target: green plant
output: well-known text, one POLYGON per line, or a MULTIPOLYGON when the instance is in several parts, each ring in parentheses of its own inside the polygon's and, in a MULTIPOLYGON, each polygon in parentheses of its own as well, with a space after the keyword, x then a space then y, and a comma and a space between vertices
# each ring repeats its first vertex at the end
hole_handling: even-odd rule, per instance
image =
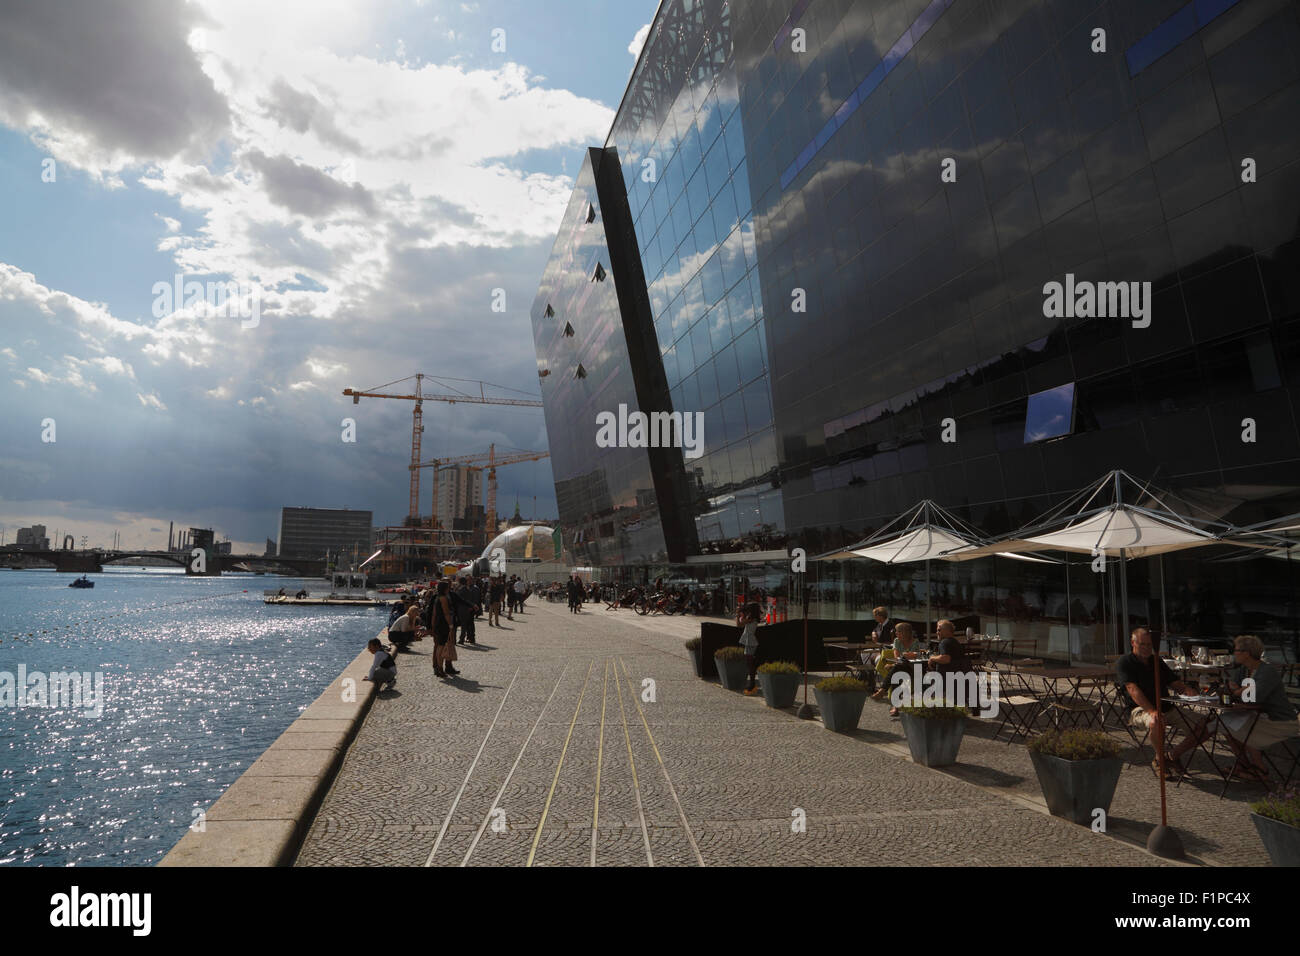
POLYGON ((1028 745, 1031 751, 1067 760, 1090 760, 1117 757, 1121 749, 1119 743, 1100 731, 1079 729, 1072 729, 1064 731, 1051 730, 1033 739, 1028 745))
POLYGON ((701 640, 699 637, 695 637, 686 641, 684 645, 688 650, 694 652, 699 651, 701 644, 701 640))
POLYGON ((792 674, 796 675, 801 673, 800 668, 795 663, 788 661, 773 661, 762 664, 757 669, 759 673, 776 674, 792 674))
POLYGON ((943 719, 958 719, 968 717, 968 710, 964 707, 934 706, 899 707, 900 713, 922 718, 943 719))
POLYGON ((720 660, 731 660, 742 659, 745 655, 743 648, 737 645, 725 646, 716 651, 714 655, 715 659, 720 660))
POLYGON ((1258 815, 1295 827, 1300 827, 1300 791, 1293 791, 1277 794, 1270 794, 1260 801, 1251 804, 1250 809, 1258 815))
POLYGON ((814 687, 818 690, 831 693, 840 692, 867 692, 869 688, 865 682, 849 677, 831 677, 820 680, 814 687))

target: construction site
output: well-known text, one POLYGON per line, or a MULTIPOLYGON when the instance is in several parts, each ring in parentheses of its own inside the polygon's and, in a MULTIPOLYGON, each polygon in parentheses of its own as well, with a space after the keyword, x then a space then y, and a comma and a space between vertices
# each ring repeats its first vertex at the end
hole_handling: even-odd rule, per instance
MULTIPOLYGON (((412 403, 409 494, 407 515, 401 524, 376 528, 374 546, 378 551, 366 565, 375 581, 400 581, 415 575, 435 575, 478 558, 503 527, 497 508, 497 468, 549 458, 549 452, 514 449, 498 450, 494 442, 484 451, 424 460, 422 449, 424 402, 542 408, 540 399, 501 397, 489 394, 488 389, 513 390, 481 381, 439 377, 419 373, 365 391, 349 388, 342 392, 358 405, 362 398, 407 401, 412 403), (428 512, 422 514, 420 508, 422 473, 427 468, 432 473, 428 512), (444 391, 426 391, 426 380, 438 386, 444 391), (463 388, 467 386, 478 389, 476 394, 463 388), (407 386, 400 390, 388 391, 396 386, 407 386)), ((511 524, 541 524, 520 519, 517 505, 511 524)))

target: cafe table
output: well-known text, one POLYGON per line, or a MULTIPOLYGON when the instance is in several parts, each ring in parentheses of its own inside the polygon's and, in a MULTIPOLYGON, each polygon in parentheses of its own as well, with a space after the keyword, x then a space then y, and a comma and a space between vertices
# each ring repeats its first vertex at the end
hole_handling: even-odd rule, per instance
MULTIPOLYGON (((1219 796, 1221 800, 1232 779, 1232 772, 1237 760, 1236 755, 1228 748, 1232 759, 1224 767, 1216 757, 1219 734, 1230 734, 1227 720, 1241 717, 1245 720, 1240 729, 1245 733, 1233 734, 1243 745, 1248 742, 1261 713, 1260 705, 1235 702, 1226 705, 1216 696, 1197 695, 1191 698, 1175 694, 1168 698, 1190 724, 1195 725, 1203 721, 1207 722, 1208 734, 1195 745, 1207 756, 1211 765, 1224 782, 1219 796)), ((1179 775, 1178 784, 1187 775, 1189 762, 1184 758, 1182 771, 1179 775)))
POLYGON ((1082 703, 1090 705, 1086 719, 1087 724, 1101 726, 1101 707, 1091 708, 1093 702, 1088 700, 1080 687, 1083 680, 1110 676, 1113 672, 1109 666, 1094 664, 1077 664, 1068 666, 1014 665, 1016 674, 1035 677, 1042 681, 1045 687, 1044 700, 1045 709, 1050 710, 1054 715, 1066 709, 1078 713, 1082 712, 1075 705, 1082 703), (1062 708, 1051 708, 1052 703, 1062 704, 1062 708), (1059 686, 1064 683, 1064 690, 1059 686))

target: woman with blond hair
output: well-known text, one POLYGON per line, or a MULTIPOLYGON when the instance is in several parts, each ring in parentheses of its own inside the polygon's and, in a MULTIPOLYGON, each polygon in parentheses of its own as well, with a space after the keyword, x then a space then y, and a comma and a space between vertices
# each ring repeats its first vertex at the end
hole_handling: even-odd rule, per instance
POLYGON ((1297 721, 1297 710, 1288 699, 1282 673, 1277 667, 1262 659, 1263 643, 1257 636, 1241 635, 1234 639, 1234 665, 1228 669, 1228 689, 1238 699, 1249 686, 1253 691, 1252 698, 1261 710, 1253 726, 1248 714, 1225 714, 1219 719, 1229 732, 1228 743, 1239 759, 1232 772, 1237 778, 1266 783, 1270 777, 1260 751, 1280 742, 1300 735, 1300 725, 1297 721))

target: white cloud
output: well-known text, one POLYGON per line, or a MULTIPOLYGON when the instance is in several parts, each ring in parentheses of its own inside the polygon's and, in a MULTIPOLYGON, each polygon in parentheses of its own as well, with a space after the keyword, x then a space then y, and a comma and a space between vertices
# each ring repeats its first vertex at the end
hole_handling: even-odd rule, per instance
POLYGON ((160 410, 166 410, 167 406, 160 400, 156 394, 151 393, 148 395, 137 393, 136 397, 145 408, 151 407, 160 410))
POLYGON ((629 53, 635 58, 639 57, 642 49, 648 37, 652 24, 646 22, 636 33, 627 48, 629 53))

